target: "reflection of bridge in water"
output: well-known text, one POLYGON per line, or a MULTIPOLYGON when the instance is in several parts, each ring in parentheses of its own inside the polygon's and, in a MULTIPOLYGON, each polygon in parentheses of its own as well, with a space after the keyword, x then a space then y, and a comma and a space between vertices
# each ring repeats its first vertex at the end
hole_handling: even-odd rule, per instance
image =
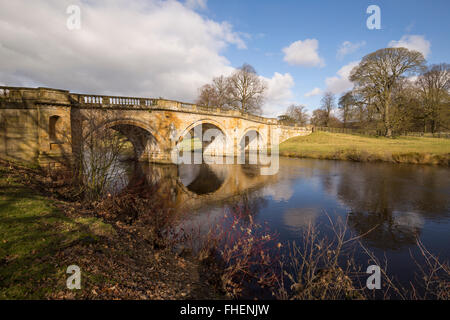
POLYGON ((363 241, 371 247, 383 250, 399 250, 414 246, 418 236, 436 238, 431 234, 437 230, 437 236, 447 241, 448 237, 443 230, 448 230, 448 223, 450 215, 450 204, 448 197, 450 171, 446 168, 427 166, 419 168, 412 165, 399 166, 383 163, 372 164, 308 159, 293 159, 280 157, 280 171, 274 176, 265 176, 260 174, 260 165, 213 165, 203 164, 181 165, 154 165, 136 162, 136 173, 130 182, 125 181, 125 185, 138 185, 144 183, 162 199, 164 207, 173 208, 182 213, 194 213, 187 219, 191 226, 205 225, 206 229, 221 219, 225 213, 237 206, 248 208, 248 212, 259 224, 269 220, 272 228, 287 240, 296 240, 300 233, 311 224, 315 224, 326 234, 332 230, 321 227, 329 222, 328 215, 347 219, 350 231, 358 235, 365 235, 363 241))
POLYGON ((130 186, 144 183, 156 187, 156 193, 159 198, 163 199, 166 205, 171 208, 182 209, 197 209, 204 206, 226 202, 234 203, 242 194, 259 189, 268 184, 277 181, 277 175, 260 175, 260 165, 220 164, 182 164, 177 166, 173 165, 154 165, 146 163, 136 163, 133 176, 129 183, 130 186))

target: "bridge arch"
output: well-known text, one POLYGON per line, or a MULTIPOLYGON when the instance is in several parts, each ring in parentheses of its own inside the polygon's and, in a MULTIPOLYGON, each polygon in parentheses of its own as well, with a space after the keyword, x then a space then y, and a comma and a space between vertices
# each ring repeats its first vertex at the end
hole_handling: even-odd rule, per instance
POLYGON ((218 155, 225 154, 230 147, 231 143, 230 135, 222 124, 216 120, 208 118, 203 118, 192 123, 185 128, 179 135, 177 141, 178 145, 190 132, 194 131, 194 138, 197 133, 194 129, 201 125, 202 125, 202 135, 201 139, 202 147, 202 152, 207 153, 213 155, 218 155), (220 130, 219 136, 213 133, 207 130, 212 128, 220 130), (220 137, 219 141, 216 139, 220 137))
POLYGON ((115 120, 110 120, 102 123, 95 129, 97 130, 103 127, 108 128, 109 128, 120 125, 128 125, 138 127, 145 130, 151 134, 156 140, 159 143, 164 143, 164 139, 159 135, 155 129, 146 123, 142 121, 134 119, 113 119, 115 120))
POLYGON ((156 131, 153 127, 142 121, 134 119, 114 119, 101 122, 89 131, 86 136, 85 139, 96 132, 106 129, 111 129, 119 132, 129 140, 133 146, 136 158, 139 160, 149 160, 153 153, 160 153, 165 143, 165 141, 156 131))
POLYGON ((256 138, 256 140, 258 150, 261 146, 263 147, 267 147, 267 142, 264 136, 260 133, 260 129, 255 126, 250 126, 245 129, 243 133, 239 138, 238 141, 240 149, 240 151, 245 151, 250 143, 252 143, 253 142, 249 139, 252 138, 252 139, 256 138), (246 138, 246 136, 247 138, 248 136, 249 140, 248 143, 246 138))
POLYGON ((226 130, 221 123, 213 119, 205 118, 203 119, 201 119, 194 122, 184 129, 180 135, 179 134, 179 139, 182 139, 186 134, 199 125, 207 124, 211 124, 215 126, 220 129, 227 139, 229 138, 229 134, 226 131, 226 130))

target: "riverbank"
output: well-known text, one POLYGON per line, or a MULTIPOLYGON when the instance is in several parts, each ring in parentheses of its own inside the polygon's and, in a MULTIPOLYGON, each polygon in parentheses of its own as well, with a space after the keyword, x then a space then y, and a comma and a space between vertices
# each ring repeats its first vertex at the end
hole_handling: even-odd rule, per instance
POLYGON ((194 257, 179 255, 169 247, 157 248, 143 236, 139 225, 103 218, 98 212, 77 202, 64 199, 55 189, 64 190, 63 181, 51 179, 38 170, 0 161, 0 299, 213 299, 218 297, 215 290, 203 276, 202 264, 194 257), (69 265, 78 265, 81 270, 81 290, 67 290, 66 285, 66 270, 69 265))
POLYGON ((401 137, 391 138, 324 132, 315 132, 310 135, 306 136, 292 138, 280 144, 280 155, 290 157, 357 161, 366 162, 385 161, 383 162, 420 164, 429 164, 450 166, 450 139, 436 138, 412 137, 401 137))

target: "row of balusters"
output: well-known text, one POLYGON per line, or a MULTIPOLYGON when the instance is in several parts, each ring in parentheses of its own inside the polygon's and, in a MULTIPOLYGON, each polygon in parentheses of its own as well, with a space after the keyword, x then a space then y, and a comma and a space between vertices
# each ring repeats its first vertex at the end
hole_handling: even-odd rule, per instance
POLYGON ((10 91, 7 89, 0 89, 0 96, 7 97, 9 96, 10 91))
MULTIPOLYGON (((81 101, 87 104, 103 104, 103 103, 111 105, 141 105, 141 99, 137 98, 132 98, 112 97, 90 96, 83 96, 81 101)), ((150 99, 143 99, 143 104, 146 106, 151 106, 155 105, 155 104, 154 100, 150 99)))

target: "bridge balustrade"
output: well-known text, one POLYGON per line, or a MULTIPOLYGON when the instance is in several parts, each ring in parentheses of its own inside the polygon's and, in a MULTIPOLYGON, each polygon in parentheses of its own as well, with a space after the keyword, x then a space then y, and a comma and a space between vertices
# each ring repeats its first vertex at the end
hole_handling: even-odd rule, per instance
POLYGON ((77 101, 81 104, 99 105, 110 106, 126 106, 130 107, 137 106, 151 107, 157 105, 157 100, 155 99, 144 98, 128 97, 109 96, 87 95, 77 95, 78 97, 77 101))
MULTIPOLYGON (((7 101, 20 101, 31 98, 36 97, 36 93, 41 89, 45 90, 49 90, 65 92, 74 100, 83 105, 89 105, 97 107, 105 107, 120 106, 130 108, 159 108, 173 110, 188 110, 191 112, 204 112, 225 115, 232 117, 241 117, 250 120, 268 124, 281 125, 276 118, 266 118, 238 110, 202 106, 194 104, 162 99, 144 98, 97 95, 81 94, 72 94, 64 90, 60 90, 44 88, 25 88, 0 86, 0 99, 7 101)), ((287 129, 297 128, 297 125, 288 125, 284 124, 281 126, 287 129)))

